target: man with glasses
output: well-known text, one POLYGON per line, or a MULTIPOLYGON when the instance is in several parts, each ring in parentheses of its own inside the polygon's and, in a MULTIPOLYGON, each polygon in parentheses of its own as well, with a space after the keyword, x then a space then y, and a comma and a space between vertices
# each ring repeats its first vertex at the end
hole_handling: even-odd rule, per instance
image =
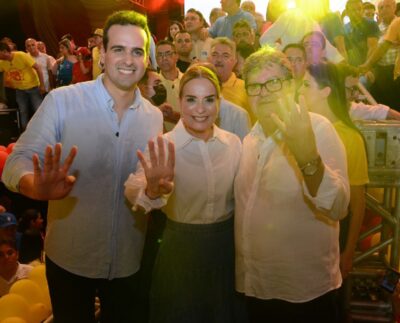
POLYGON ((175 35, 174 42, 175 48, 176 46, 176 51, 178 55, 177 66, 182 73, 184 73, 190 65, 192 62, 192 60, 190 56, 193 46, 192 45, 192 41, 191 36, 187 31, 183 30, 182 31, 178 31, 175 35))
MULTIPOLYGON (((162 83, 165 87, 167 91, 167 98, 166 102, 171 106, 175 112, 179 112, 179 83, 182 76, 183 75, 177 67, 178 54, 176 52, 176 48, 174 44, 167 40, 162 40, 157 43, 156 48, 156 60, 158 65, 160 69, 160 76, 162 83)), ((166 131, 171 131, 175 124, 170 121, 164 120, 164 124, 166 131)))
POLYGON ((207 60, 214 65, 216 69, 218 78, 222 83, 222 94, 225 99, 245 109, 249 113, 252 123, 255 121, 254 116, 250 107, 244 85, 244 81, 236 77, 234 72, 234 68, 237 62, 236 55, 236 46, 233 41, 225 37, 216 37, 211 44, 211 52, 207 60))
POLYGON ((346 215, 349 201, 349 188, 345 152, 342 144, 331 123, 319 115, 308 113, 302 96, 298 106, 294 101, 295 90, 290 63, 282 52, 266 47, 248 57, 244 66, 243 74, 250 103, 258 122, 244 139, 242 157, 235 185, 236 289, 246 296, 250 322, 335 322, 335 290, 340 287, 342 280, 339 267, 339 220, 346 215))

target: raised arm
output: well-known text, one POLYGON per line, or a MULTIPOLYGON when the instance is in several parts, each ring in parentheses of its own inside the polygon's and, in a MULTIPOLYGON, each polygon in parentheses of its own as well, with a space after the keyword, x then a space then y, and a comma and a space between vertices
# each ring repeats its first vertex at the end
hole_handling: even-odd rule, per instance
POLYGON ((158 136, 157 138, 158 154, 156 151, 154 141, 150 140, 148 143, 148 147, 150 162, 146 161, 144 154, 140 151, 137 151, 137 155, 142 166, 143 167, 147 183, 145 194, 151 199, 157 199, 163 195, 171 193, 174 185, 173 181, 174 177, 175 157, 175 150, 173 142, 168 142, 167 146, 168 152, 168 157, 166 158, 164 142, 162 136, 158 136))
POLYGON ((315 136, 312 128, 309 114, 305 104, 304 97, 300 96, 300 107, 299 110, 293 99, 286 97, 280 101, 280 118, 277 114, 272 115, 273 120, 283 134, 285 141, 296 160, 299 167, 302 170, 305 183, 311 196, 315 197, 322 180, 324 173, 324 165, 319 155, 316 144, 315 136), (315 170, 312 174, 305 171, 305 167, 315 166, 315 170))

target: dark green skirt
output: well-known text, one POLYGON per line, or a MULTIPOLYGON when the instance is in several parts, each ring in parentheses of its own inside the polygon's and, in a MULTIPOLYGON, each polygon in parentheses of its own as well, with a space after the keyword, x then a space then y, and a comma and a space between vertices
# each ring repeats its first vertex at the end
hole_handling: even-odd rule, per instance
POLYGON ((234 255, 233 216, 222 222, 210 224, 187 224, 175 222, 168 219, 154 268, 150 298, 150 322, 155 323, 181 323, 204 323, 221 322, 225 323, 241 321, 236 299, 234 287, 234 255))

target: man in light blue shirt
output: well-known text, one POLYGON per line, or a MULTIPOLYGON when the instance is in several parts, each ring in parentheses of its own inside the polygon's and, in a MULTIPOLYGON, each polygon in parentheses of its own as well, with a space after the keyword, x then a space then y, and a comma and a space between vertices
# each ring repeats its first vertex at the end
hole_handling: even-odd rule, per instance
POLYGON ((123 184, 130 173, 135 172, 137 162, 136 149, 144 150, 149 140, 162 132, 162 115, 160 111, 142 98, 137 86, 148 64, 150 35, 145 17, 132 11, 122 11, 109 16, 104 29, 105 72, 95 80, 57 89, 49 93, 15 146, 13 154, 8 158, 3 174, 3 181, 10 189, 39 200, 49 200, 47 236, 45 243, 47 277, 49 285, 55 322, 94 322, 94 298, 97 292, 101 302, 102 322, 135 322, 135 308, 138 291, 138 276, 146 226, 146 218, 132 210, 125 200, 123 184))
POLYGON ((212 38, 219 37, 227 37, 231 39, 233 38, 233 26, 240 20, 247 20, 255 32, 257 28, 256 22, 254 18, 250 13, 245 11, 240 8, 240 4, 241 0, 221 0, 221 6, 223 11, 227 12, 227 16, 223 16, 217 19, 215 23, 209 28, 209 34, 212 38))

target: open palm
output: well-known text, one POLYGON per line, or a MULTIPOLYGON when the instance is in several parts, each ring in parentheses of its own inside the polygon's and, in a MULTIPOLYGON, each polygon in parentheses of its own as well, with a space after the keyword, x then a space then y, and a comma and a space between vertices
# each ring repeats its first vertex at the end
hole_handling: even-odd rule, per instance
POLYGON ((70 152, 62 165, 60 162, 62 146, 59 142, 54 146, 54 150, 50 145, 46 147, 43 167, 40 166, 39 158, 37 154, 33 155, 32 159, 34 168, 33 185, 35 189, 35 198, 39 200, 52 200, 61 199, 67 196, 72 189, 76 179, 74 176, 68 174, 70 168, 77 153, 77 147, 75 146, 71 148, 70 152))
POLYGON ((173 188, 174 171, 175 163, 175 154, 174 145, 172 142, 168 142, 168 156, 166 158, 165 145, 161 135, 157 137, 158 154, 156 151, 154 141, 150 140, 148 143, 148 147, 150 162, 146 161, 145 157, 142 152, 138 151, 137 154, 145 173, 147 182, 146 193, 150 198, 157 198, 164 194, 168 194, 172 192, 173 188))

